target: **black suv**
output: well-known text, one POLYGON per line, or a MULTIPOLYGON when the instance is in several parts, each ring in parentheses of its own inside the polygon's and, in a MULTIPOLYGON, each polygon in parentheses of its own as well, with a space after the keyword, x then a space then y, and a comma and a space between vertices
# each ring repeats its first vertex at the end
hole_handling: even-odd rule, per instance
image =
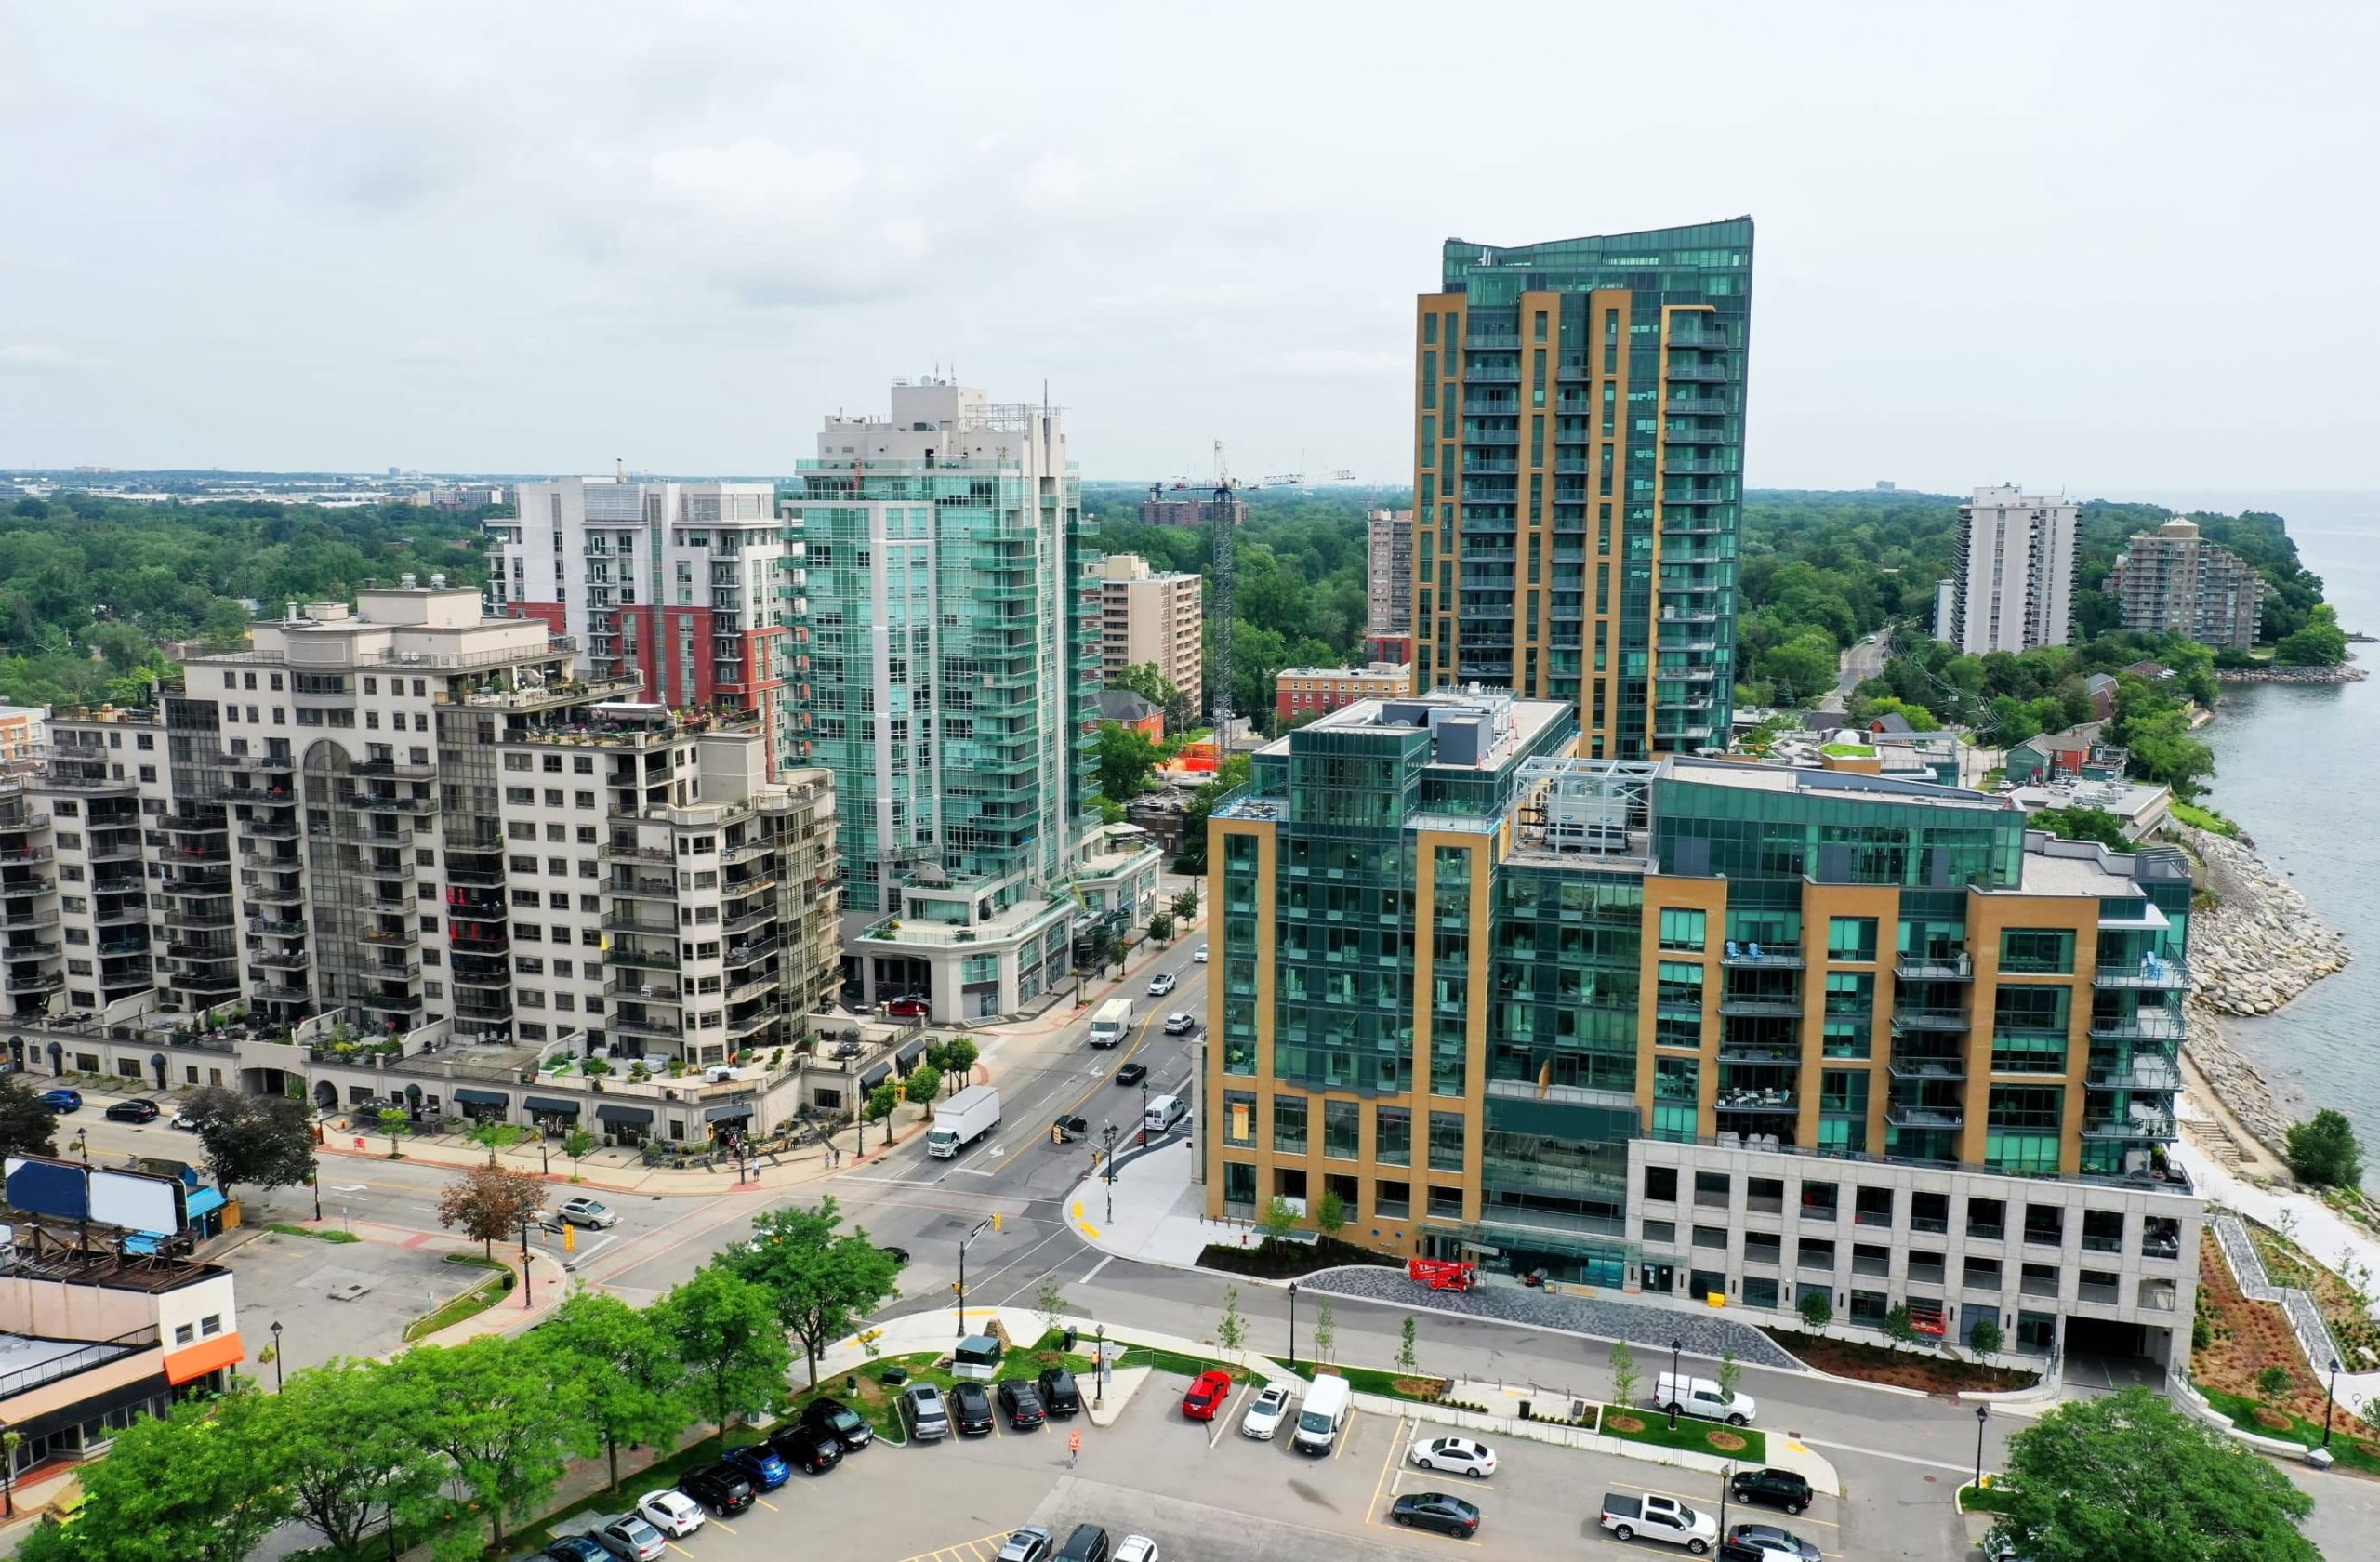
POLYGON ((1736 1502, 1763 1503, 1782 1508, 1786 1513, 1798 1515, 1810 1504, 1814 1489, 1805 1477, 1792 1472, 1775 1468, 1763 1468, 1736 1475, 1730 1484, 1730 1496, 1736 1502))
POLYGON ((1078 1385, 1070 1370, 1063 1367, 1053 1367, 1043 1370, 1038 1377, 1041 1397, 1048 1414, 1060 1419, 1069 1418, 1081 1410, 1083 1403, 1078 1385))
POLYGON ((956 1383, 947 1398, 953 1425, 962 1436, 988 1436, 994 1430, 995 1417, 990 1393, 979 1382, 962 1381, 956 1383))
POLYGON ((832 1430, 805 1423, 774 1430, 766 1439, 768 1447, 792 1466, 814 1475, 825 1473, 840 1462, 843 1450, 842 1442, 832 1430))
POLYGON ((1006 1380, 997 1386, 997 1399, 1012 1430, 1025 1430, 1039 1427, 1045 1420, 1045 1411, 1035 1384, 1025 1380, 1006 1380))
POLYGON ((1085 1523, 1075 1528, 1051 1562, 1109 1562, 1112 1548, 1108 1534, 1102 1527, 1085 1523))
POLYGON ((822 1397, 812 1401, 805 1407, 800 1419, 801 1424, 832 1433, 846 1452, 869 1447, 874 1438, 874 1431, 866 1421, 838 1399, 822 1397))
POLYGON ((750 1481, 739 1471, 722 1462, 684 1473, 678 1481, 678 1489, 718 1516, 730 1516, 744 1512, 753 1504, 755 1496, 750 1481))

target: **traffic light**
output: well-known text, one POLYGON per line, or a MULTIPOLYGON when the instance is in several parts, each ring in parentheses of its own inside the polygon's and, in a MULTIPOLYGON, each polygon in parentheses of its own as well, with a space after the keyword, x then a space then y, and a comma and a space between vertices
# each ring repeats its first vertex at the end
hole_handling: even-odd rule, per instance
POLYGON ((1004 1230, 1004 1212, 996 1211, 992 1216, 993 1228, 996 1233, 1004 1230))

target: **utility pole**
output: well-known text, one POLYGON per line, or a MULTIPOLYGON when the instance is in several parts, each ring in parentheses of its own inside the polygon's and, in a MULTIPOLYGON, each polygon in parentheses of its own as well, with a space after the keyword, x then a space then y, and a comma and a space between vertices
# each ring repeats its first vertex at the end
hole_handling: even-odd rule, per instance
POLYGON ((974 1224, 961 1240, 959 1246, 959 1277, 956 1288, 957 1299, 956 1336, 963 1339, 967 1332, 964 1322, 965 1268, 967 1250, 973 1240, 995 1224, 993 1218, 987 1217, 974 1224))
POLYGON ((1208 608, 1214 627, 1214 665, 1212 668, 1219 769, 1229 757, 1232 731, 1231 639, 1234 612, 1234 575, 1235 485, 1229 478, 1223 443, 1219 439, 1214 442, 1213 535, 1211 550, 1214 599, 1208 608))

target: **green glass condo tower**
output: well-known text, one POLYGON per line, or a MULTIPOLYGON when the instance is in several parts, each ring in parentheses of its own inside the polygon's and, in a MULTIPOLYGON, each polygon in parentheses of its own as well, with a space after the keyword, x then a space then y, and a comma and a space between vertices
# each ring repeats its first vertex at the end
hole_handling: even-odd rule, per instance
POLYGON ((786 753, 834 773, 845 886, 845 944, 864 1001, 919 1001, 940 1023, 1014 1013, 1070 971, 1078 924, 1154 903, 1157 853, 1106 835, 1091 807, 1100 665, 1099 559, 1057 412, 1043 404, 990 403, 982 391, 938 380, 893 387, 890 418, 829 417, 784 510, 793 550, 786 753))
POLYGON ((1503 248, 1450 240, 1444 245, 1442 289, 1418 298, 1414 575, 1416 687, 1477 683, 1577 705, 1584 756, 1626 759, 1726 745, 1731 715, 1741 461, 1753 223, 1741 219, 1503 248))

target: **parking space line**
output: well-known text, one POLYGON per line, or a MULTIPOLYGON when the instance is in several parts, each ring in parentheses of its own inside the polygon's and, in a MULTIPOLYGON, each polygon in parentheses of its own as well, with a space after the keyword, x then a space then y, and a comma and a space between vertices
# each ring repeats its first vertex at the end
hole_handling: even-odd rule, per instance
POLYGON ((1233 1408, 1245 1395, 1253 1379, 1240 1383, 1226 1399, 1223 1408, 1210 1422, 1208 1439, 1210 1449, 1215 1447, 1223 1431, 1228 1428, 1233 1419, 1233 1408))
POLYGON ((757 1503, 774 1513, 782 1511, 774 1504, 756 1495, 755 1500, 757 1503))
POLYGON ((670 1550, 676 1551, 681 1555, 691 1558, 694 1555, 681 1546, 673 1540, 666 1540, 665 1542, 670 1550))
POLYGON ((974 1562, 981 1562, 987 1555, 996 1555, 998 1547, 1008 1539, 1008 1532, 1004 1531, 994 1535, 981 1537, 906 1558, 904 1562, 938 1562, 946 1557, 963 1558, 974 1562), (977 1548, 991 1547, 990 1553, 977 1548))
MULTIPOLYGON (((1334 1461, 1341 1457, 1354 1439, 1354 1428, 1361 1413, 1351 1407, 1340 1437, 1334 1446, 1331 1457, 1334 1461)), ((1405 1419, 1400 1415, 1397 1421, 1397 1428, 1401 1431, 1405 1419)), ((1394 1451, 1394 1443, 1396 1439, 1392 1438, 1392 1454, 1394 1451)))
POLYGON ((709 1522, 711 1526, 732 1535, 738 1533, 735 1529, 717 1517, 712 1517, 709 1522))
MULTIPOLYGON (((1393 1436, 1388 1451, 1376 1480, 1371 1501, 1367 1510, 1366 1520, 1368 1524, 1377 1522, 1375 1516, 1379 1507, 1382 1488, 1388 1484, 1401 1437, 1393 1436)), ((1400 1413, 1395 1423, 1395 1430, 1401 1433, 1405 1419, 1400 1413)), ((1352 1415, 1348 1425, 1353 1425, 1352 1415)))

